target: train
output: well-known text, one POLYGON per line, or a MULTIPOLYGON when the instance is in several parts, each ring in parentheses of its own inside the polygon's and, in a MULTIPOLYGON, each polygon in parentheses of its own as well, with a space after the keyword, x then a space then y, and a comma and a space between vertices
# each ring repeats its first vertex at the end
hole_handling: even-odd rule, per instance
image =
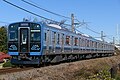
POLYGON ((57 63, 67 61, 82 60, 80 59, 94 58, 110 56, 114 55, 114 45, 110 43, 104 41, 98 40, 90 36, 87 36, 80 33, 74 32, 73 32, 58 25, 54 24, 47 24, 43 22, 36 22, 24 21, 20 21, 22 22, 17 22, 9 24, 8 29, 8 54, 12 57, 11 59, 11 63, 15 65, 39 65, 47 63, 57 63))

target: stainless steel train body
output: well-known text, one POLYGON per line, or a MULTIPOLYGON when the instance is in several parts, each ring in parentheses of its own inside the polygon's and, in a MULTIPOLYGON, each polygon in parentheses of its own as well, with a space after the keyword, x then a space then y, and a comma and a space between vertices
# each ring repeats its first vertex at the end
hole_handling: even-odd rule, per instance
POLYGON ((108 43, 97 40, 91 37, 85 36, 81 34, 74 33, 72 32, 61 28, 60 26, 56 25, 57 26, 56 28, 54 24, 52 25, 48 25, 43 23, 25 22, 15 22, 17 23, 13 23, 8 26, 8 54, 12 56, 11 61, 12 64, 21 65, 30 65, 35 64, 39 65, 43 63, 54 63, 64 61, 78 60, 84 58, 91 58, 100 57, 109 56, 113 55, 114 51, 114 47, 113 44, 108 43))

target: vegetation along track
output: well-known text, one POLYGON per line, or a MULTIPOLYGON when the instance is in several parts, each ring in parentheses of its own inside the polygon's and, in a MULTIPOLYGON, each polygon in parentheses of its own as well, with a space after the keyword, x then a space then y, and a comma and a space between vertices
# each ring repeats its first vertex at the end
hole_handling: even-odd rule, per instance
POLYGON ((10 73, 23 71, 32 69, 34 68, 30 67, 28 68, 8 68, 0 69, 0 75, 3 74, 10 73))

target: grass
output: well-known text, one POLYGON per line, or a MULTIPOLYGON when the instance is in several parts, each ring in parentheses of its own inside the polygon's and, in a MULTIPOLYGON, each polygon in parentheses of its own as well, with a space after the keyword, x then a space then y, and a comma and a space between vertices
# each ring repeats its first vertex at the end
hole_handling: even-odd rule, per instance
POLYGON ((115 80, 120 80, 120 71, 118 70, 116 77, 115 75, 115 80))

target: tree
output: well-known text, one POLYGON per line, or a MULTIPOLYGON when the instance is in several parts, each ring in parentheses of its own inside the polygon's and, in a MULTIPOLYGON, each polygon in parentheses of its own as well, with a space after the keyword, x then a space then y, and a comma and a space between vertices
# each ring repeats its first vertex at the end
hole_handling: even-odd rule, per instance
POLYGON ((3 26, 1 27, 0 28, 0 52, 4 52, 7 53, 7 28, 3 26))

